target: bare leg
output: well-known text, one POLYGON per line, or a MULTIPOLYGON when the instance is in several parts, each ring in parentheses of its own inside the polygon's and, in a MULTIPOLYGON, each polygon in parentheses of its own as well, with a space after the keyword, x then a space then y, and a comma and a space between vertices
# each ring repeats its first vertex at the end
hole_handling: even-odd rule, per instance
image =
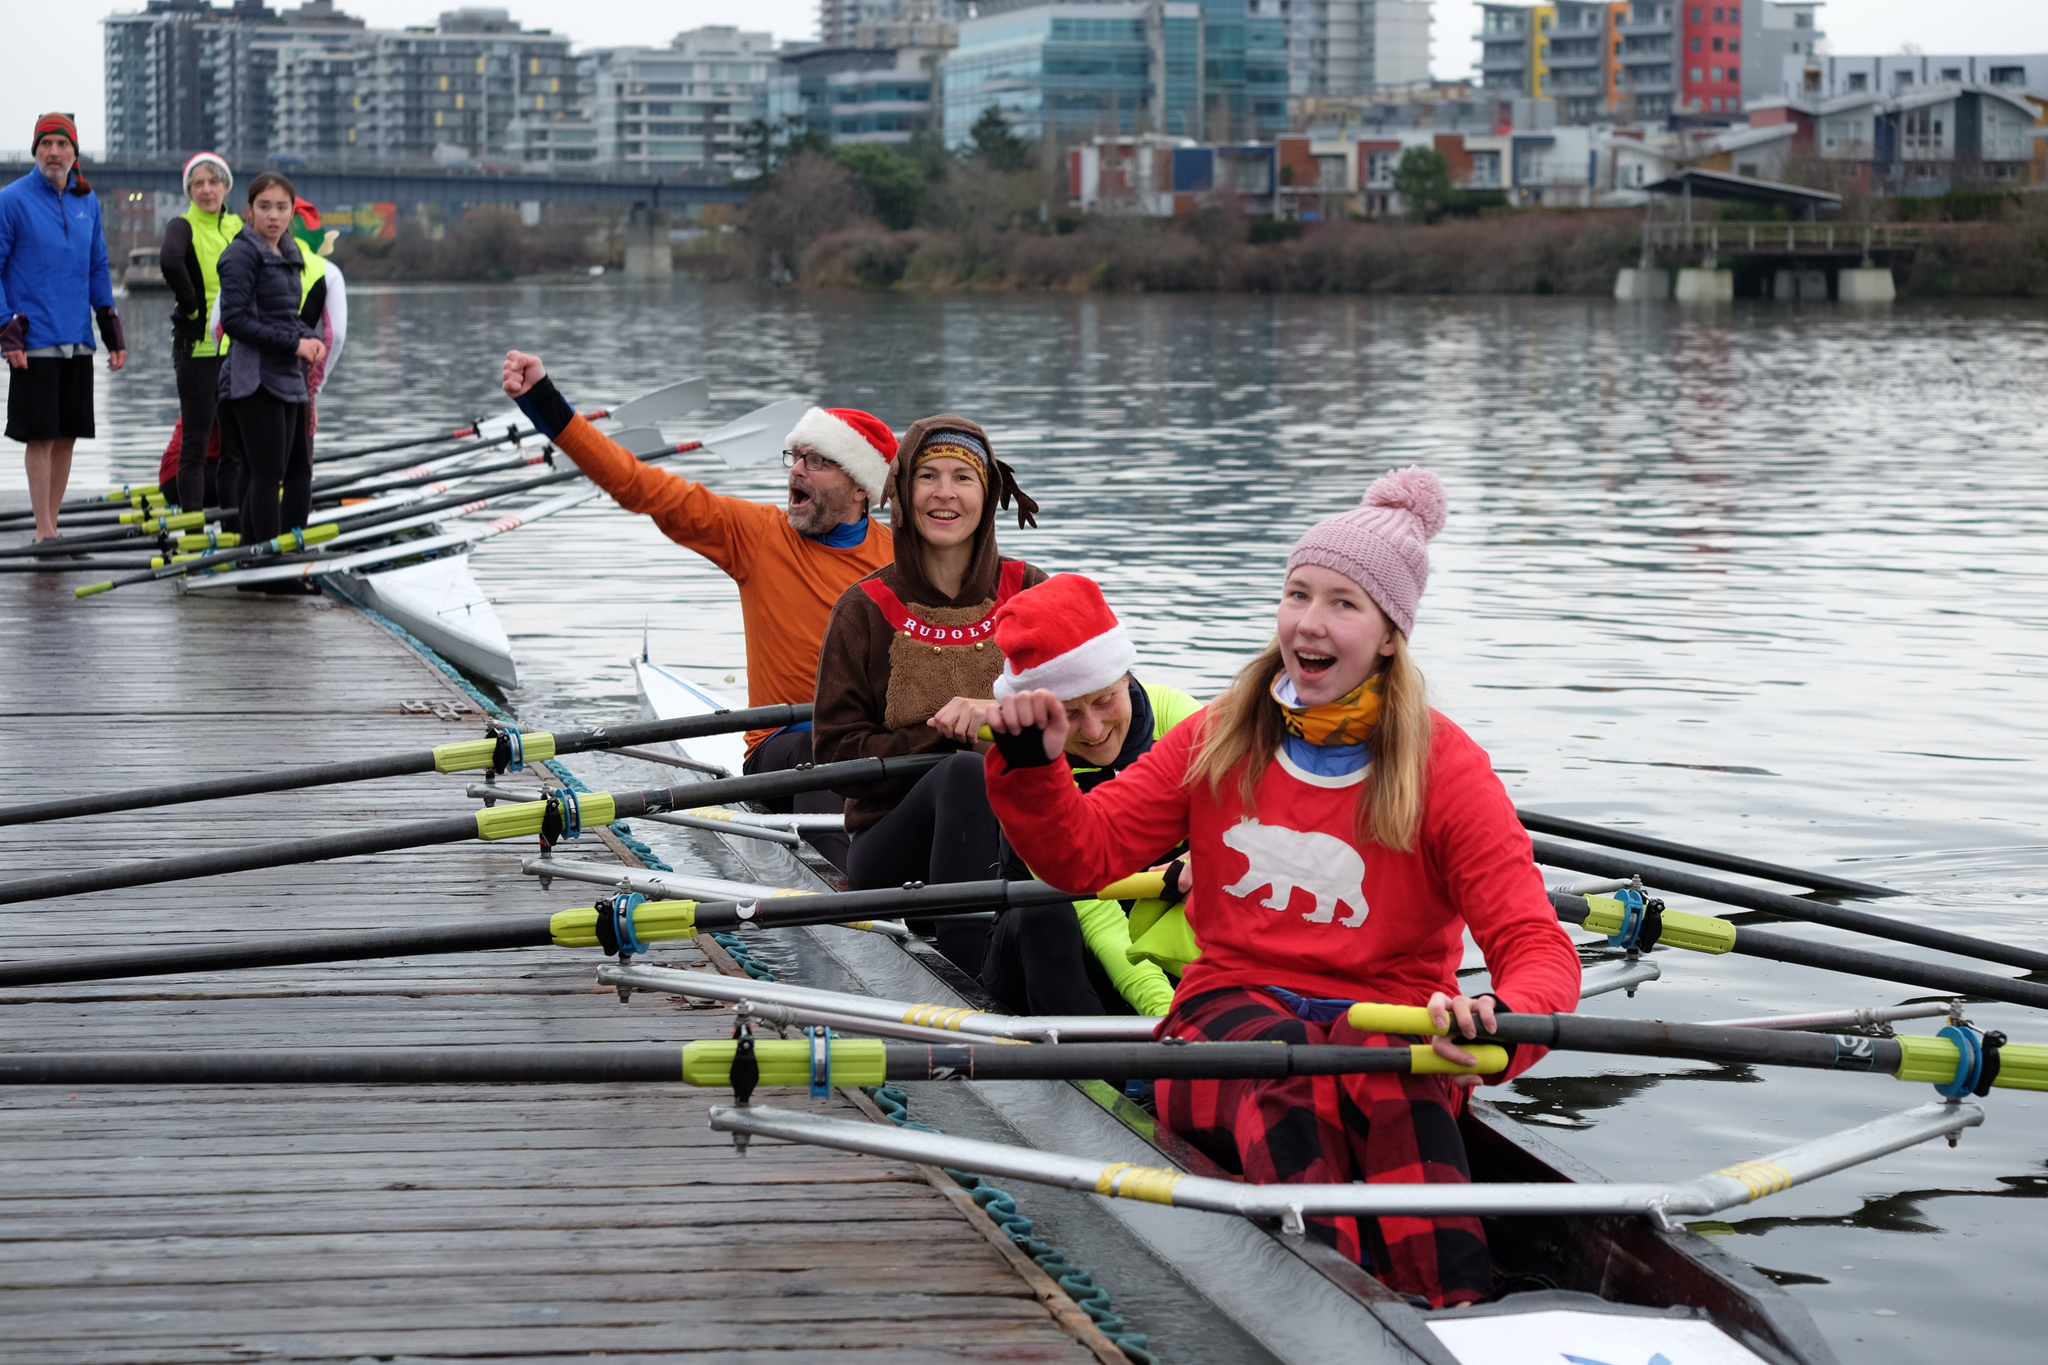
POLYGON ((26 445, 25 464, 36 528, 35 540, 47 539, 57 534, 58 510, 67 487, 75 442, 75 438, 58 438, 53 440, 30 442, 26 445))

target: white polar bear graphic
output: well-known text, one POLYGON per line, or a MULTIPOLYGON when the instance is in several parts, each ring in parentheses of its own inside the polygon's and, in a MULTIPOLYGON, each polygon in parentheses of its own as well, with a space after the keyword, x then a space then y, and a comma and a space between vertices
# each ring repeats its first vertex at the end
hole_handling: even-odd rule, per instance
POLYGON ((1363 891, 1364 863, 1358 851, 1340 839, 1322 832, 1304 832, 1247 818, 1223 835, 1224 844, 1248 858, 1247 874, 1238 882, 1223 889, 1232 896, 1247 896, 1269 886, 1272 894, 1263 902, 1268 908, 1284 912, 1295 889, 1308 890, 1315 898, 1315 909, 1305 917, 1308 923, 1331 923, 1339 906, 1350 906, 1353 912, 1340 923, 1347 928, 1361 927, 1370 912, 1363 891))

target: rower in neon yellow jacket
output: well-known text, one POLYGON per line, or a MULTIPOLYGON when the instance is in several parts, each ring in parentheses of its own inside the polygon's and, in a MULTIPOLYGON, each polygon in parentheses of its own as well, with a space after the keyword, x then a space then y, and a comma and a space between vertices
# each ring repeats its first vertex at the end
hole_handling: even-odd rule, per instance
MULTIPOLYGON (((1074 727, 1066 748, 1076 782, 1085 792, 1142 759, 1156 741, 1201 708, 1194 699, 1174 688, 1140 682, 1132 673, 1136 651, 1094 581, 1064 573, 1017 594, 996 613, 995 638, 1005 662, 995 695, 1046 687, 1063 699, 1074 727)), ((1129 903, 1106 899, 1008 909, 1001 915, 990 937, 981 980, 1005 1006, 1023 1014, 1090 1014, 1118 1008, 1108 992, 1141 1015, 1165 1015, 1171 1004, 1179 969, 1173 949, 1154 955, 1173 935, 1173 920, 1192 945, 1174 896, 1129 903), (1134 952, 1134 940, 1149 934, 1147 953, 1134 952)))

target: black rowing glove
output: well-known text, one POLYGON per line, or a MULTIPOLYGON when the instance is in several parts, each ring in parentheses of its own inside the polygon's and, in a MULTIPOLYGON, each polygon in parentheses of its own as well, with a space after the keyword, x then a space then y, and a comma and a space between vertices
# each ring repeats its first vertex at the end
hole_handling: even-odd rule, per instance
POLYGON ((1032 726, 1019 733, 993 732, 995 745, 1010 769, 1021 769, 1046 766, 1052 761, 1046 756, 1044 746, 1044 732, 1041 727, 1032 726))

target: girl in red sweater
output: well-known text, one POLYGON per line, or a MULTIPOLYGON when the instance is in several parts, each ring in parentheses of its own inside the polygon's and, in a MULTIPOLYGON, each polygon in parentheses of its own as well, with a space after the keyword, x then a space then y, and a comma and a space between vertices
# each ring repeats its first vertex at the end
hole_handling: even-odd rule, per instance
MULTIPOLYGON (((1186 838, 1195 877, 1186 912, 1202 950, 1179 987, 1160 1037, 1377 1045, 1400 1041, 1351 1029, 1344 1011, 1357 1000, 1422 1005, 1470 1039, 1500 1011, 1553 1012, 1576 1007, 1580 967, 1533 864, 1530 842, 1483 749, 1431 708, 1406 644, 1427 576, 1427 542, 1444 524, 1444 493, 1434 474, 1412 467, 1377 480, 1360 507, 1312 528, 1291 553, 1273 641, 1204 712, 1169 733, 1116 781, 1081 794, 1061 757, 1068 727, 1064 707, 1047 691, 1007 696, 989 722, 1000 738, 987 760, 989 798, 1016 850, 1045 881, 1078 892, 1134 873, 1186 838), (1471 999, 1455 979, 1468 927, 1489 964, 1494 989, 1471 999)), ((1224 1168, 1255 1182, 1466 1182, 1471 1178, 1456 1121, 1473 1076, 1371 1076, 1159 1083, 1160 1121, 1224 1168)), ((1476 1218, 1312 1219, 1310 1230, 1396 1287, 1440 1306, 1477 1301, 1491 1294, 1492 1268, 1476 1218)), ((1435 1039, 1438 1052, 1463 1065, 1473 1059, 1451 1039, 1435 1039)), ((1541 1054, 1522 1048, 1507 1073, 1518 1074, 1541 1054)))

